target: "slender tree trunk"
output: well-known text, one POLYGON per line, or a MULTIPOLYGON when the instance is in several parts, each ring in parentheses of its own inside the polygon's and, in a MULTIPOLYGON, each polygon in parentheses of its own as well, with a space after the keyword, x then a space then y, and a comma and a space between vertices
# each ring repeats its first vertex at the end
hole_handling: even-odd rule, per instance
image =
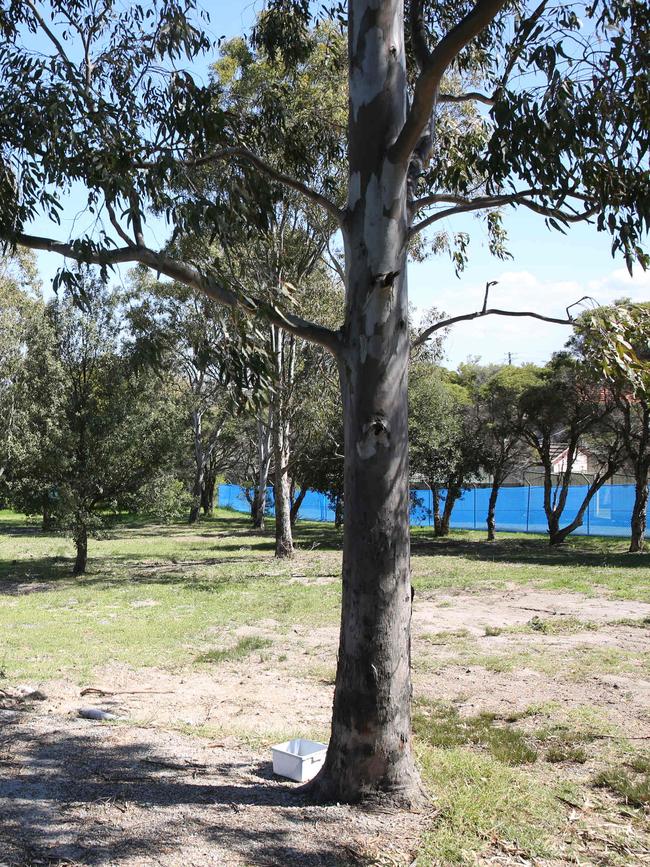
POLYGON ((343 526, 344 514, 343 495, 337 495, 335 501, 335 519, 334 521, 335 529, 339 530, 343 526))
POLYGON ((273 436, 274 444, 275 482, 274 486, 275 500, 275 521, 276 537, 275 556, 279 558, 285 558, 293 556, 293 541, 291 523, 290 486, 288 471, 288 455, 286 449, 286 441, 282 431, 282 427, 278 419, 278 424, 274 423, 273 436))
POLYGON ((643 478, 637 478, 635 486, 635 499, 632 512, 631 521, 631 535, 629 553, 641 552, 644 548, 647 519, 648 489, 648 467, 646 466, 643 478))
POLYGON ((442 535, 441 531, 442 527, 442 522, 440 508, 440 495, 438 485, 431 485, 432 495, 433 520, 434 532, 435 537, 442 535))
POLYGON ((76 550, 76 555, 73 570, 73 575, 80 575, 86 572, 88 553, 88 538, 87 529, 84 523, 78 523, 74 531, 74 542, 76 550))
POLYGON ((292 529, 294 529, 300 508, 308 491, 306 487, 302 487, 294 498, 292 498, 290 512, 290 520, 292 529))
POLYGON ((253 527, 260 530, 264 528, 269 473, 272 454, 271 443, 271 415, 267 423, 258 418, 258 441, 257 445, 258 473, 257 485, 252 507, 252 513, 253 527))
POLYGON ((392 163, 386 152, 403 124, 406 108, 402 5, 398 0, 350 0, 348 35, 350 43, 350 190, 344 239, 346 247, 346 303, 345 342, 339 358, 345 425, 345 511, 344 522, 342 616, 331 737, 324 766, 310 787, 320 799, 349 802, 372 795, 410 803, 419 798, 421 790, 411 750, 411 719, 410 638, 411 604, 409 519, 407 383, 409 352, 406 252, 407 243, 406 166, 392 163))
POLYGON ((201 496, 201 506, 205 517, 212 517, 214 512, 214 505, 216 482, 216 473, 215 474, 210 468, 205 474, 201 496))
POLYGON ((198 520, 201 507, 201 502, 205 473, 205 462, 202 438, 202 419, 200 413, 195 411, 192 415, 194 441, 195 463, 194 479, 192 490, 192 502, 188 519, 188 523, 193 524, 198 520))
POLYGON ((450 522, 454 506, 460 496, 462 487, 462 481, 456 481, 450 480, 447 487, 447 492, 444 506, 442 514, 439 519, 438 526, 434 530, 434 535, 442 537, 448 536, 450 531, 450 522))
POLYGON ((501 483, 501 478, 496 474, 493 479, 488 506, 487 519, 487 541, 495 541, 496 522, 495 517, 496 506, 501 483))
POLYGON ((290 482, 288 473, 289 453, 289 434, 284 402, 284 360, 283 333, 273 325, 272 330, 277 380, 276 391, 273 401, 273 420, 272 429, 274 472, 275 518, 275 531, 276 535, 275 554, 277 558, 293 557, 293 541, 291 525, 290 482))
POLYGON ((568 524, 563 527, 559 526, 561 511, 553 514, 552 521, 549 521, 549 540, 551 545, 558 545, 563 543, 568 536, 583 524, 585 514, 593 497, 597 492, 614 474, 616 467, 612 464, 602 476, 595 478, 589 487, 585 496, 573 520, 568 524))
POLYGON ((197 521, 200 513, 202 497, 204 474, 204 468, 202 464, 196 468, 193 486, 192 489, 192 502, 188 518, 188 523, 192 524, 197 521))
POLYGON ((49 497, 46 495, 43 500, 42 529, 43 531, 47 532, 54 529, 55 523, 54 517, 51 510, 51 506, 49 501, 49 497))

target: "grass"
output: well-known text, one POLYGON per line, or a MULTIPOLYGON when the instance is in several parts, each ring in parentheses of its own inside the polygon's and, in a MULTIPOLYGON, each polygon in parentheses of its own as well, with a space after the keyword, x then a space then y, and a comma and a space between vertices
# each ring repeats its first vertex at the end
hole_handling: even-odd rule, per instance
POLYGON ((537 760, 537 751, 522 733, 505 725, 498 725, 494 714, 482 713, 476 716, 462 717, 456 708, 441 702, 420 701, 417 705, 413 718, 414 733, 423 741, 432 747, 447 748, 470 744, 478 745, 485 748, 493 758, 507 765, 518 765, 531 763, 537 760))
POLYGON ((650 775, 646 764, 645 770, 638 772, 635 767, 610 767, 598 773, 594 779, 594 786, 608 788, 625 803, 635 807, 644 807, 650 803, 650 775))
POLYGON ((545 536, 519 533, 502 533, 493 544, 485 542, 483 532, 457 530, 447 539, 436 539, 428 528, 413 528, 412 540, 414 583, 418 590, 452 589, 474 591, 481 587, 504 588, 511 584, 528 585, 543 589, 584 593, 590 596, 600 593, 616 598, 650 602, 650 556, 628 556, 626 540, 601 537, 570 537, 562 546, 552 547, 545 536))
MULTIPOLYGON (((41 532, 37 525, 9 512, 0 512, 0 677, 6 682, 60 678, 87 683, 96 669, 114 660, 137 667, 156 666, 179 672, 186 667, 248 664, 271 647, 272 665, 285 661, 295 635, 339 623, 341 536, 329 525, 300 523, 296 536, 298 555, 289 564, 274 560, 272 535, 252 532, 244 515, 222 510, 193 528, 181 524, 162 527, 121 515, 90 547, 89 575, 72 578, 73 547, 67 538, 41 532), (261 634, 238 637, 239 626, 261 634)), ((563 773, 582 774, 581 782, 569 781, 579 802, 586 791, 603 791, 630 805, 647 804, 650 760, 629 750, 598 708, 542 705, 501 719, 486 713, 465 717, 452 704, 418 701, 413 719, 421 772, 433 799, 435 818, 425 836, 417 865, 476 864, 482 853, 524 859, 552 856, 566 835, 565 812, 556 795, 563 773), (594 757, 606 748, 599 766, 594 757), (614 740, 595 740, 595 733, 614 740)), ((425 528, 413 531, 413 569, 416 594, 437 590, 478 592, 518 584, 650 602, 650 557, 626 557, 624 541, 581 537, 553 550, 545 538, 508 534, 487 546, 480 533, 463 531, 435 541, 425 528)), ((583 678, 596 674, 641 671, 650 668, 649 657, 624 648, 574 644, 561 651, 544 637, 594 630, 593 622, 573 617, 533 618, 523 627, 488 626, 483 637, 464 629, 431 632, 419 647, 415 667, 425 672, 449 666, 482 666, 491 671, 511 673, 527 667, 544 675, 583 678), (501 634, 508 641, 485 641, 501 634)), ((178 722, 186 734, 214 739, 230 735, 254 749, 263 749, 296 733, 237 731, 178 722)), ((322 660, 307 650, 297 675, 331 685, 334 659, 322 660)), ((609 626, 649 628, 646 619, 619 620, 609 626)), ((306 732, 321 741, 327 732, 306 732)), ((440 608, 455 604, 442 599, 440 608)))
POLYGON ((542 857, 553 853, 552 838, 560 835, 564 817, 558 801, 548 789, 541 787, 519 770, 508 767, 493 757, 478 755, 458 747, 446 750, 424 747, 418 752, 423 776, 431 792, 437 813, 432 828, 424 834, 421 849, 417 861, 418 867, 432 865, 477 864, 476 854, 487 848, 528 858, 542 857))
POLYGON ((284 630, 297 623, 315 626, 337 622, 341 588, 337 580, 323 586, 308 581, 321 575, 339 553, 313 551, 286 565, 273 560, 271 538, 251 533, 242 517, 222 514, 191 529, 183 525, 161 528, 154 526, 118 526, 90 545, 89 574, 75 579, 70 574, 71 543, 62 537, 43 534, 29 526, 8 519, 5 512, 0 539, 0 664, 9 680, 65 676, 82 683, 89 678, 94 667, 113 661, 134 665, 155 665, 172 669, 191 663, 213 643, 215 629, 227 635, 237 626, 254 625, 267 618, 284 630), (305 578, 291 583, 294 572, 305 578))
POLYGON ((236 661, 242 660, 254 652, 269 647, 272 643, 270 640, 255 636, 247 636, 239 640, 236 645, 228 648, 211 650, 198 655, 194 660, 199 663, 218 663, 236 661))

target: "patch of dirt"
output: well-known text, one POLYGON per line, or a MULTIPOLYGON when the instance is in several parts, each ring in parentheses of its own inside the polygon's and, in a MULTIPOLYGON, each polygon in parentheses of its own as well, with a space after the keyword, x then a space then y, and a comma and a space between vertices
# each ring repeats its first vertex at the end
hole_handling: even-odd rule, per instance
POLYGON ((245 865, 299 865, 303 867, 336 867, 357 864, 409 864, 417 844, 419 822, 416 814, 369 812, 338 805, 325 807, 308 805, 293 785, 274 779, 266 758, 247 751, 210 747, 200 740, 175 733, 104 725, 51 713, 24 712, 16 722, 3 726, 0 741, 2 811, 0 815, 0 855, 3 864, 20 867, 39 865, 165 865, 169 867, 241 867, 245 865))
MULTIPOLYGON (((427 819, 419 815, 371 813, 342 806, 318 807, 308 805, 291 784, 272 777, 268 739, 328 730, 333 689, 317 671, 334 667, 338 629, 295 625, 287 630, 271 619, 227 634, 233 645, 248 635, 270 639, 272 644, 242 660, 180 670, 136 669, 116 663, 96 671, 91 686, 104 692, 81 695, 81 686, 61 680, 29 685, 46 693, 46 701, 0 700, 0 864, 24 867, 42 864, 164 865, 168 867, 291 865, 330 867, 359 864, 410 865, 427 819), (91 705, 110 711, 124 720, 110 725, 78 718, 79 708, 91 705), (187 725, 208 737, 191 737, 179 730, 187 725), (264 744, 254 751, 246 743, 264 744)), ((480 653, 552 652, 559 655, 580 650, 624 651, 640 658, 650 652, 650 629, 613 625, 618 619, 650 617, 650 605, 515 588, 502 592, 416 595, 414 606, 414 659, 425 656, 445 664, 415 671, 415 695, 454 701, 464 714, 485 710, 507 715, 547 702, 569 710, 588 705, 607 724, 634 738, 650 738, 650 675, 644 671, 592 673, 578 681, 528 668, 503 673, 454 661, 454 645, 435 646, 426 638, 435 632, 460 631, 480 653), (547 621, 570 617, 598 624, 596 629, 566 634, 508 633, 485 637, 485 626, 502 628, 525 625, 534 615, 547 621)), ((500 854, 498 865, 521 863, 500 854)))
POLYGON ((414 647, 421 658, 448 659, 449 664, 432 671, 414 671, 414 695, 456 702, 467 715, 486 711, 504 715, 520 713, 531 707, 553 702, 564 708, 592 707, 623 734, 640 738, 650 737, 650 671, 642 663, 650 652, 650 629, 616 624, 619 620, 650 618, 650 605, 631 601, 622 601, 564 593, 513 588, 505 592, 488 591, 480 594, 428 594, 416 601, 414 608, 414 647), (426 637, 446 631, 469 635, 475 653, 487 655, 550 654, 557 660, 558 670, 551 674, 524 667, 505 672, 491 671, 480 665, 454 665, 454 645, 427 646, 426 637), (594 671, 579 678, 569 677, 562 670, 562 656, 568 661, 591 651, 617 651, 630 656, 634 671, 617 673, 599 672, 597 661, 592 664, 594 671), (534 616, 559 627, 568 617, 597 627, 564 634, 522 633, 502 633, 496 636, 485 636, 486 627, 500 629, 526 626, 534 616))
POLYGON ((650 616, 650 604, 626 600, 613 600, 598 596, 594 597, 577 594, 527 589, 517 586, 504 591, 482 590, 475 594, 461 592, 452 594, 428 592, 416 595, 414 607, 414 626, 420 632, 465 629, 477 635, 484 634, 486 626, 501 628, 523 625, 536 616, 542 619, 561 619, 569 617, 601 624, 628 618, 638 620, 650 616))

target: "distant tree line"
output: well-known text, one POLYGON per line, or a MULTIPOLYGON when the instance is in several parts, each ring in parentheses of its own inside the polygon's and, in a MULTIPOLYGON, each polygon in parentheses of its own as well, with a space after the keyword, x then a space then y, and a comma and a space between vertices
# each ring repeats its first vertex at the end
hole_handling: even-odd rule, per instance
POLYGON ((505 481, 523 483, 525 470, 533 470, 541 479, 550 544, 557 545, 582 524, 592 498, 618 473, 634 479, 635 499, 632 513, 630 552, 644 549, 650 461, 650 412, 647 357, 650 334, 650 307, 623 300, 614 306, 583 314, 575 323, 574 335, 563 352, 556 353, 546 365, 498 366, 467 362, 451 373, 429 359, 415 357, 411 372, 409 428, 411 475, 424 481, 432 492, 434 533, 446 536, 454 503, 469 484, 483 482, 491 485, 487 521, 488 540, 494 539, 496 506, 499 492, 505 481), (572 519, 563 519, 569 490, 576 481, 587 482, 583 499, 572 519), (617 339, 634 343, 629 363, 622 362, 617 339), (579 461, 588 455, 588 472, 580 472, 579 461), (642 358, 637 371, 630 362, 642 358), (617 363, 606 364, 608 356, 617 363))
MULTIPOLYGON (((47 302, 42 299, 33 258, 22 253, 4 260, 0 276, 0 495, 5 504, 41 518, 44 528, 69 533, 76 547, 75 573, 85 572, 89 537, 120 511, 145 514, 161 521, 196 520, 213 514, 217 484, 225 480, 242 485, 250 501, 252 526, 261 530, 266 522, 270 489, 274 491, 277 556, 292 553, 292 532, 303 498, 309 489, 328 495, 339 527, 344 513, 343 432, 336 364, 324 350, 266 324, 254 329, 183 285, 153 280, 143 269, 131 272, 127 290, 110 291, 89 268, 78 271, 76 291, 64 286, 47 302)), ((543 366, 482 365, 471 359, 452 372, 442 365, 443 339, 413 348, 409 389, 411 478, 431 490, 434 534, 448 535, 453 507, 464 490, 477 482, 491 486, 486 524, 488 541, 495 538, 497 501, 502 485, 520 482, 531 469, 541 478, 550 543, 558 544, 581 525, 593 496, 618 473, 635 479, 630 552, 644 549, 650 463, 650 409, 645 370, 606 361, 621 358, 611 341, 633 339, 636 359, 648 352, 649 306, 624 302, 582 316, 567 347, 543 366), (569 488, 587 478, 584 495, 576 514, 564 519, 569 488), (589 474, 578 472, 577 462, 588 453, 589 474)), ((339 285, 322 265, 311 270, 313 318, 334 321, 343 302, 339 285)))

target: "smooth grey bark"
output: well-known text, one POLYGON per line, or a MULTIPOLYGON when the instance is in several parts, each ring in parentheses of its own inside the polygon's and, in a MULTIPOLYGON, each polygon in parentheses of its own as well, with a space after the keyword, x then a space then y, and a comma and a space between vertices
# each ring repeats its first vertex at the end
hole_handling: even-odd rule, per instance
POLYGON ((254 494, 251 510, 253 525, 254 529, 263 529, 266 510, 266 502, 269 476, 272 454, 271 442, 272 422, 272 410, 270 410, 267 422, 258 417, 257 426, 257 459, 258 473, 257 484, 254 494))
POLYGON ((294 552, 291 519, 291 512, 289 468, 290 447, 289 442, 289 421, 286 409, 286 387, 292 380, 295 355, 295 337, 290 336, 286 347, 284 333, 273 325, 272 330, 272 341, 274 356, 276 380, 276 388, 272 404, 273 417, 272 424, 273 457, 274 465, 275 523, 275 557, 280 558, 291 558, 294 552))
POLYGON ((343 233, 346 253, 346 312, 343 344, 339 356, 345 435, 343 578, 341 628, 331 736, 324 766, 309 788, 320 800, 353 801, 372 794, 412 803, 420 795, 420 785, 411 750, 411 718, 410 633, 411 611, 408 461, 407 388, 409 349, 406 256, 408 225, 406 179, 408 164, 393 162, 387 153, 404 125, 407 109, 402 4, 395 0, 378 4, 372 0, 350 0, 348 33, 350 71, 349 160, 350 175, 348 209, 343 233))
POLYGON ((205 472, 205 457, 202 440, 202 414, 196 410, 192 412, 192 426, 194 441, 195 469, 192 490, 192 501, 188 521, 191 524, 195 523, 198 519, 201 507, 201 500, 204 482, 205 472))

